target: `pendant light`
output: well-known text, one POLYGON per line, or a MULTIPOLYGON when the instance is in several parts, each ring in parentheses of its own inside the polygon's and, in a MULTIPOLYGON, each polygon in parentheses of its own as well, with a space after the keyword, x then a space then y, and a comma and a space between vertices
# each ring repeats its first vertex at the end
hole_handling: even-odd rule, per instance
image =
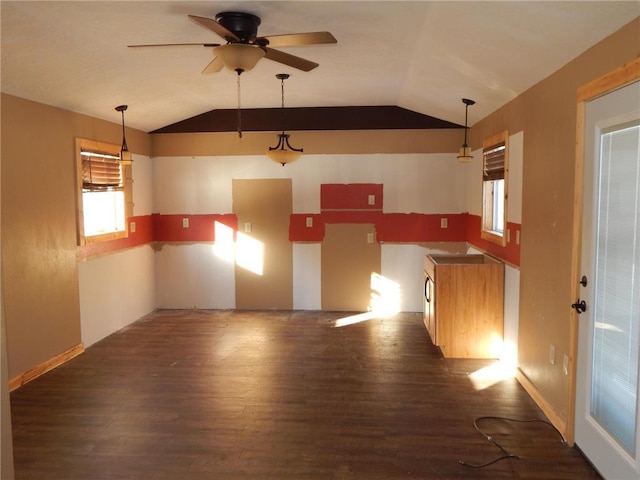
POLYGON ((115 106, 115 110, 121 112, 122 116, 122 135, 123 133, 122 143, 119 161, 121 165, 132 165, 132 157, 127 145, 125 134, 125 128, 124 113, 128 107, 127 105, 121 105, 116 107, 115 106))
POLYGON ((475 104, 475 101, 469 99, 463 98, 462 101, 465 105, 465 127, 464 142, 460 149, 459 154, 457 157, 460 162, 469 162, 474 158, 471 154, 471 147, 468 146, 467 142, 468 120, 468 107, 475 104))
POLYGON ((282 133, 278 135, 278 144, 274 147, 268 147, 267 156, 272 160, 283 165, 283 166, 296 160, 302 155, 304 149, 296 149, 289 144, 289 139, 290 135, 285 133, 284 124, 284 80, 289 78, 289 74, 282 73, 275 75, 277 79, 281 80, 281 111, 282 133))

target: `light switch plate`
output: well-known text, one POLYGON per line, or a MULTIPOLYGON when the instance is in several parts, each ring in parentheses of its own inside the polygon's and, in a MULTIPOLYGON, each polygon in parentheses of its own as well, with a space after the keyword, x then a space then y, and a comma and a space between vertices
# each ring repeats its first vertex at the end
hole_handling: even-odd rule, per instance
POLYGON ((244 232, 246 233, 250 233, 252 230, 252 226, 250 222, 245 222, 244 227, 244 232))
POLYGON ((374 243, 374 234, 372 233, 368 233, 367 236, 367 243, 374 243))
POLYGON ((135 233, 136 231, 136 224, 133 220, 129 225, 129 229, 130 233, 135 233))
POLYGON ((448 218, 444 217, 440 219, 441 228, 448 228, 448 218))
POLYGON ((189 228, 189 219, 190 218, 186 217, 182 219, 182 224, 183 228, 189 228))
POLYGON ((375 205, 375 195, 368 195, 368 205, 375 205))
POLYGON ((313 225, 313 217, 306 217, 306 227, 312 227, 313 225))

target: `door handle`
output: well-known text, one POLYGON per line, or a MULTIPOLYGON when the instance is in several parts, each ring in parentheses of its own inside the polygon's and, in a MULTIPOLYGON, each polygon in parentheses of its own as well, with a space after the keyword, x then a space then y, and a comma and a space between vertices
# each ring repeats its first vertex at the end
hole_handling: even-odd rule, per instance
POLYGON ((570 306, 576 310, 578 314, 585 312, 587 309, 587 305, 585 301, 579 299, 570 306))
POLYGON ((430 291, 429 284, 431 281, 430 277, 427 277, 426 281, 425 279, 425 286, 424 290, 425 294, 425 298, 426 302, 430 303, 431 300, 430 295, 430 291))

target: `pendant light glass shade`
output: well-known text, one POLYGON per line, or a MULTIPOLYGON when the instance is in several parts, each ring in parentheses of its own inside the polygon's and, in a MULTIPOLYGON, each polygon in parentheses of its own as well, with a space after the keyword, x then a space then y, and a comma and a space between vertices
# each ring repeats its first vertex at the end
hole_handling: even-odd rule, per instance
POLYGON ((303 149, 296 149, 290 146, 288 139, 290 135, 282 133, 278 135, 279 139, 278 144, 274 147, 270 147, 266 155, 272 160, 284 166, 285 165, 299 159, 303 152, 303 149))
POLYGON ((462 101, 465 105, 465 127, 464 141, 462 146, 460 147, 459 154, 457 157, 458 161, 465 163, 470 162, 473 158, 471 151, 471 147, 467 143, 468 121, 468 107, 475 104, 475 101, 468 99, 463 98, 462 101))
POLYGON ((122 143, 119 162, 122 165, 131 165, 133 160, 126 141, 125 132, 124 111, 126 111, 128 107, 127 105, 120 105, 115 108, 115 110, 121 112, 122 116, 122 143))
POLYGON ((221 60, 227 69, 238 72, 244 72, 253 69, 259 60, 265 56, 265 51, 256 46, 236 43, 231 43, 214 48, 215 53, 221 60))

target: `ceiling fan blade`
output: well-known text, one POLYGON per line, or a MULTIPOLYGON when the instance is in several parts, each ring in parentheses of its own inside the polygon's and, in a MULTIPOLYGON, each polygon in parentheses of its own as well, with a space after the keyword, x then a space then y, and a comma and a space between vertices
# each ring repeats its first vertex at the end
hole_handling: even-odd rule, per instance
POLYGON ((224 64, 220 58, 221 57, 216 57, 209 63, 201 73, 216 73, 220 71, 224 66, 224 64))
POLYGON ((218 43, 170 43, 168 44, 145 44, 127 45, 128 48, 162 47, 185 46, 194 46, 213 47, 217 47, 221 45, 218 43))
POLYGON ((261 47, 265 52, 265 58, 284 64, 303 71, 309 71, 319 66, 319 64, 302 58, 267 47, 261 47))
POLYGON ((313 32, 293 34, 286 34, 261 37, 268 41, 268 47, 279 47, 305 45, 324 44, 333 44, 337 43, 336 38, 329 32, 324 31, 322 32, 313 32))
POLYGON ((228 41, 240 41, 240 38, 234 33, 223 26, 215 20, 209 18, 192 15, 188 15, 190 19, 198 23, 208 29, 211 30, 218 35, 228 41))

